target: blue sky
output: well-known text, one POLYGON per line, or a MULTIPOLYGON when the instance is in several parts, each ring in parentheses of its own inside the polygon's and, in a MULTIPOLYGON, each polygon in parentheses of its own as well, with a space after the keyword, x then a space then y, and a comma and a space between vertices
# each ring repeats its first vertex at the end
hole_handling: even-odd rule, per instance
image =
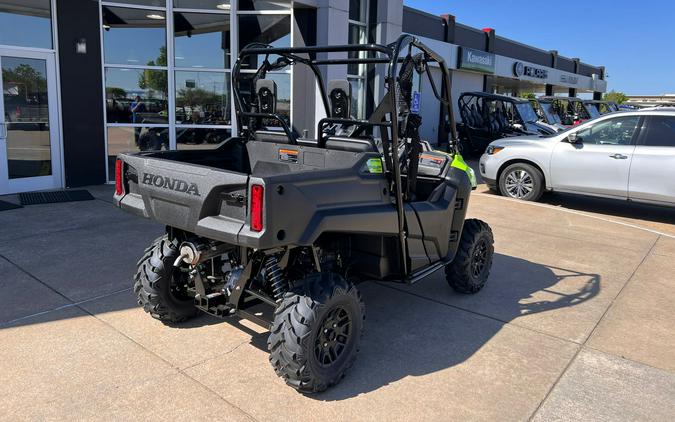
POLYGON ((595 65, 605 65, 608 73, 608 88, 631 94, 652 94, 675 93, 675 0, 615 0, 569 1, 561 2, 522 0, 445 1, 431 0, 403 0, 406 5, 437 15, 450 14, 455 16, 458 22, 478 28, 492 27, 498 35, 547 50, 558 50, 560 54, 569 57, 579 57, 584 62, 595 65))

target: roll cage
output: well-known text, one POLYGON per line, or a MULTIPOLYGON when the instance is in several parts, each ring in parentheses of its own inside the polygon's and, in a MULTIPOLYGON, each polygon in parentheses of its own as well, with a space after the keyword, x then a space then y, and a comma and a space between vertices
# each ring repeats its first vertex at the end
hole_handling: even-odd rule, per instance
POLYGON ((403 34, 393 43, 386 45, 375 44, 295 47, 277 48, 263 43, 252 43, 242 49, 232 71, 232 89, 238 130, 240 136, 248 140, 253 139, 253 133, 265 119, 278 122, 286 136, 289 144, 297 145, 298 137, 282 116, 275 112, 265 112, 253 92, 247 103, 240 89, 242 63, 251 56, 260 56, 264 57, 253 78, 253 86, 259 80, 264 79, 267 72, 299 64, 309 67, 319 88, 322 103, 327 116, 318 121, 316 147, 325 147, 326 140, 324 134, 327 125, 346 125, 356 127, 349 136, 357 137, 374 128, 380 129, 384 161, 384 172, 389 181, 397 211, 400 248, 402 256, 403 273, 408 275, 406 249, 406 228, 402 181, 402 168, 398 152, 403 148, 408 152, 408 164, 406 168, 409 179, 416 176, 418 154, 423 149, 419 137, 414 135, 421 118, 412 112, 411 102, 413 70, 419 74, 426 73, 434 95, 444 106, 450 123, 448 152, 456 152, 458 139, 450 91, 450 74, 444 59, 412 35, 403 34), (351 64, 386 65, 385 94, 368 119, 357 119, 350 117, 332 117, 328 93, 319 66, 346 65, 351 64), (429 63, 438 63, 442 74, 442 83, 439 91, 431 75, 429 63), (346 53, 346 58, 317 58, 320 53, 346 53), (279 56, 274 63, 270 62, 270 55, 279 56), (364 57, 352 57, 356 54, 364 57))

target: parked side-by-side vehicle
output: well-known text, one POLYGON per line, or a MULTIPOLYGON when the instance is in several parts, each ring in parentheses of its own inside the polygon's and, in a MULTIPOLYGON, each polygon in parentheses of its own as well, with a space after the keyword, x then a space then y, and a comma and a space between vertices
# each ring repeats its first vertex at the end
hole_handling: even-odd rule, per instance
MULTIPOLYGON (((168 229, 146 249, 138 263, 133 287, 139 302, 150 315, 169 324, 181 322, 201 311, 219 317, 240 316, 270 329, 267 344, 273 369, 290 386, 305 393, 320 392, 340 381, 355 360, 364 326, 365 307, 355 283, 368 280, 412 284, 437 271, 445 271, 445 279, 456 292, 476 293, 485 285, 489 274, 494 250, 491 228, 483 221, 465 218, 475 177, 458 152, 448 67, 441 57, 411 35, 402 35, 395 43, 320 47, 275 48, 258 42, 242 49, 232 71, 232 91, 236 112, 238 133, 212 150, 155 151, 120 155, 116 162, 115 203, 124 210, 162 223, 168 229), (276 83, 267 74, 289 66, 303 66, 315 76, 326 118, 319 120, 313 137, 295 131, 280 112, 276 83), (323 82, 321 66, 363 64, 384 66, 386 94, 367 120, 353 117, 350 83, 347 79, 323 82), (416 76, 427 76, 435 98, 443 105, 450 121, 451 134, 448 151, 433 151, 420 138, 421 117, 413 111, 413 81, 416 76), (254 57, 261 64, 247 90, 240 89, 242 63, 254 57), (431 63, 442 70, 442 84, 437 87, 428 70, 431 63)), ((292 103, 303 107, 301 97, 292 103)))
POLYGON ((532 201, 537 201, 546 190, 613 198, 663 205, 675 206, 675 109, 652 109, 608 114, 570 129, 557 135, 500 139, 492 143, 480 160, 479 166, 482 177, 489 187, 505 196, 532 201))
POLYGON ((469 154, 478 152, 482 153, 490 142, 505 137, 511 137, 527 135, 552 134, 556 132, 557 128, 545 122, 540 121, 533 107, 528 100, 512 97, 481 92, 466 92, 459 97, 458 102, 462 122, 458 126, 458 132, 463 153, 469 154))

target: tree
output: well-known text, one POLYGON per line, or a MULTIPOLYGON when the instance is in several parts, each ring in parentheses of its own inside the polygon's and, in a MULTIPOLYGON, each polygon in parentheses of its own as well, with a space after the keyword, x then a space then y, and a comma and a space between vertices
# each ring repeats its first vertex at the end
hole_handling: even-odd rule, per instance
POLYGON ((623 92, 619 92, 614 90, 612 90, 609 92, 604 94, 603 98, 605 101, 609 101, 614 102, 618 104, 622 104, 626 102, 628 98, 623 92))
POLYGON ((16 86, 18 91, 18 95, 24 98, 34 97, 37 98, 46 94, 47 90, 47 80, 40 72, 30 65, 22 63, 14 68, 6 67, 2 68, 2 75, 3 79, 7 85, 11 84, 16 86))
POLYGON ((106 90, 107 98, 115 99, 124 98, 126 97, 126 92, 123 88, 115 87, 106 87, 106 90))
POLYGON ((520 95, 521 98, 524 98, 529 100, 536 99, 536 95, 532 92, 521 92, 520 95))
MULTIPOLYGON (((148 89, 160 92, 164 96, 166 96, 167 90, 167 71, 146 69, 139 76, 138 85, 140 89, 148 89)), ((157 59, 148 61, 147 65, 152 66, 167 66, 167 54, 166 47, 160 47, 160 53, 157 59)))

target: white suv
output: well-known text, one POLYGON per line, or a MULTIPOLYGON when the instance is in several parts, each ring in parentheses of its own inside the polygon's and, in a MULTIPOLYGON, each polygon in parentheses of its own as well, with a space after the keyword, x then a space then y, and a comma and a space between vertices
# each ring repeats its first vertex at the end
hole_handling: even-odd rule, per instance
POLYGON ((491 143, 479 163, 481 176, 490 188, 506 196, 535 202, 547 190, 614 198, 665 205, 675 206, 675 107, 608 114, 552 136, 531 136, 501 139, 491 143))

